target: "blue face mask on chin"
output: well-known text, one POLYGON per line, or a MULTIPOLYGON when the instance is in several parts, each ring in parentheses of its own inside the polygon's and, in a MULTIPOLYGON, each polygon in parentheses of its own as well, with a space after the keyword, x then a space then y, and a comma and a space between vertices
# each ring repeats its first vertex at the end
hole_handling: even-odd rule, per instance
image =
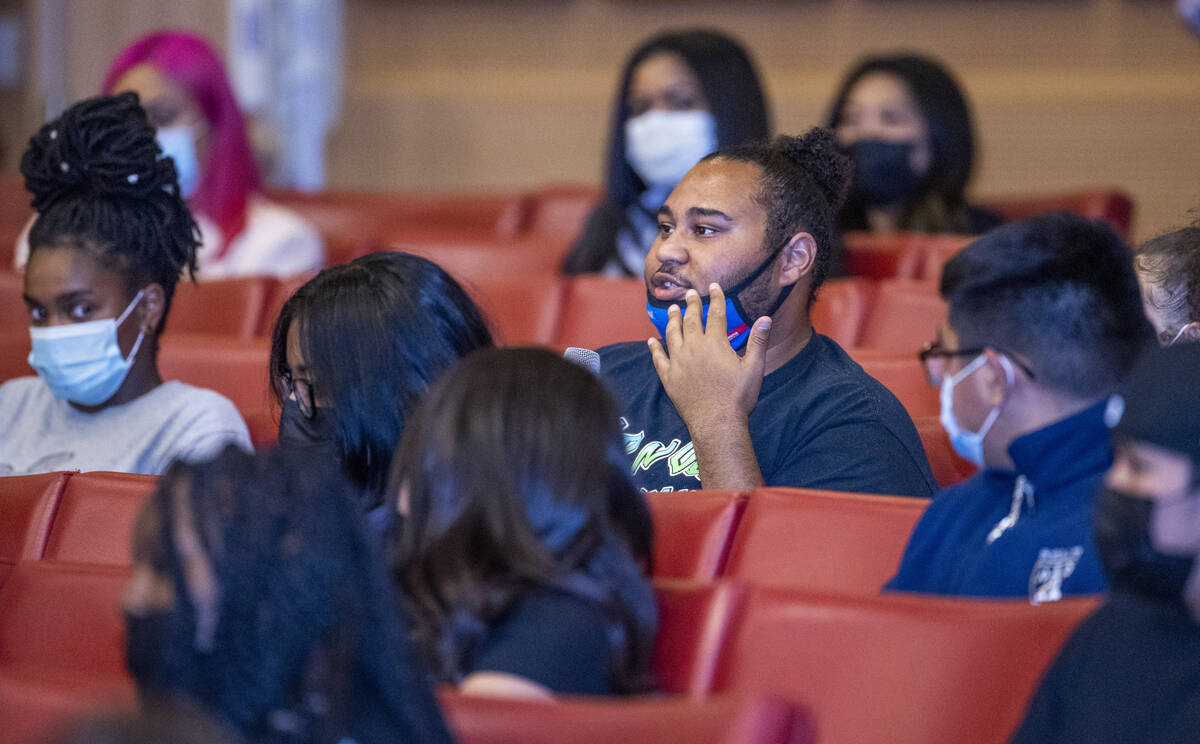
MULTIPOLYGON (((740 294, 747 288, 773 264, 780 254, 777 252, 770 256, 746 277, 732 287, 725 289, 726 299, 726 312, 727 336, 732 349, 739 350, 747 342, 753 322, 758 318, 750 316, 741 305, 740 294)), ((660 338, 664 338, 669 318, 669 308, 674 304, 681 309, 681 317, 686 311, 686 303, 682 301, 662 301, 655 299, 648 288, 647 293, 647 310, 649 318, 659 333, 660 338)), ((795 284, 783 288, 776 300, 765 314, 772 317, 790 294, 795 284)), ((707 294, 701 292, 702 322, 706 327, 709 308, 711 301, 707 294)))

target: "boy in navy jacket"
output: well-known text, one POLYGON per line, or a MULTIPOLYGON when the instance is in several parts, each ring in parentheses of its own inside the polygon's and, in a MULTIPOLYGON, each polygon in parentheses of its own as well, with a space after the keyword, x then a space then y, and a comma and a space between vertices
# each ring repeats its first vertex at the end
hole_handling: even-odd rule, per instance
POLYGON ((1153 334, 1143 312, 1129 248, 1105 224, 1057 212, 1000 227, 968 246, 946 265, 940 285, 950 309, 936 339, 921 354, 932 384, 941 386, 941 419, 957 452, 983 468, 976 476, 937 495, 914 530, 898 571, 884 589, 958 595, 1028 598, 1033 605, 1105 590, 1106 584, 1091 532, 1092 498, 1113 458, 1104 419, 1104 402, 1117 387, 1153 334))

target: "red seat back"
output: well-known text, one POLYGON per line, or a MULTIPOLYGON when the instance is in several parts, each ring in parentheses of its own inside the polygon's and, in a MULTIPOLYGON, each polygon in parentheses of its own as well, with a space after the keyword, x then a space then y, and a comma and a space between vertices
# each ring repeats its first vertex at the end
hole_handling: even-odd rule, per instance
POLYGON ((741 601, 742 588, 729 582, 703 584, 673 580, 656 580, 654 584, 659 613, 659 628, 654 657, 654 669, 659 688, 666 693, 703 697, 712 691, 713 676, 718 658, 724 646, 729 625, 741 601))
POLYGON ((22 476, 11 476, 0 478, 0 587, 13 567, 19 560, 41 557, 58 504, 69 475, 65 473, 49 473, 45 474, 22 476))
POLYGON ((448 721, 460 741, 466 744, 555 744, 571 741, 593 744, 627 744, 631 742, 655 742, 661 744, 802 744, 814 741, 812 720, 805 711, 770 698, 745 699, 722 697, 701 701, 681 699, 598 700, 580 699, 561 699, 552 703, 470 696, 447 692, 440 698, 448 721))
POLYGON ((578 276, 568 280, 564 297, 562 315, 555 342, 556 347, 574 346, 595 349, 609 344, 626 341, 643 341, 658 334, 646 315, 646 286, 640 278, 614 279, 598 276, 578 276))
POLYGON ((1128 239, 1133 216, 1133 199, 1126 193, 1116 188, 1096 188, 1041 196, 1009 197, 986 199, 980 202, 981 206, 998 212, 1005 221, 1018 220, 1055 210, 1064 210, 1095 219, 1106 220, 1123 238, 1128 239))
POLYGON ((273 292, 266 305, 262 314, 259 327, 256 336, 261 337, 270 337, 283 306, 292 295, 315 276, 314 274, 304 274, 276 281, 273 292))
POLYGON ((846 254, 847 271, 850 276, 874 279, 907 278, 917 278, 920 270, 920 249, 914 239, 917 234, 903 232, 880 234, 861 231, 850 231, 843 234, 843 243, 846 254))
POLYGON ((544 235, 555 236, 569 243, 575 239, 582 229, 587 217, 604 195, 603 189, 593 186, 573 184, 561 184, 544 187, 528 194, 528 212, 522 226, 522 231, 544 235))
POLYGON ((31 322, 28 309, 23 299, 23 276, 9 271, 7 265, 0 265, 0 327, 9 332, 15 332, 29 327, 31 322))
POLYGON ((276 280, 270 277, 258 276, 207 281, 202 280, 198 283, 183 281, 178 284, 168 319, 167 328, 173 333, 194 333, 230 336, 246 340, 258 336, 269 301, 276 292, 276 280))
POLYGON ((497 280, 468 282, 463 285, 484 313, 492 328, 496 343, 513 346, 549 345, 553 342, 558 323, 564 289, 562 280, 555 274, 538 272, 523 276, 503 277, 497 280))
POLYGON ((939 390, 930 384, 927 376, 914 351, 904 352, 858 348, 849 350, 851 357, 863 367, 864 371, 885 386, 894 394, 912 418, 936 416, 940 413, 939 390))
POLYGON ((457 240, 444 237, 393 239, 385 244, 383 249, 401 251, 421 256, 434 262, 462 284, 477 285, 499 280, 517 280, 536 274, 551 275, 556 274, 567 244, 556 239, 543 236, 529 235, 511 239, 457 240))
POLYGON ((265 339, 243 342, 226 337, 166 333, 160 341, 159 366, 164 380, 177 380, 196 386, 214 390, 227 398, 242 412, 249 413, 267 409, 271 400, 269 368, 270 342, 265 339))
POLYGON ((944 488, 967 479, 979 470, 974 464, 958 455, 954 450, 938 416, 914 417, 913 420, 928 458, 932 472, 939 485, 944 488))
POLYGON ((1071 600, 1033 607, 1021 601, 972 601, 908 596, 852 597, 753 587, 732 630, 717 672, 717 691, 773 695, 812 705, 824 742, 889 742, 893 744, 927 744, 931 742, 968 742, 990 744, 1006 742, 1022 716, 1040 676, 1078 622, 1098 604, 1093 600, 1071 600))
POLYGON ((724 569, 731 543, 746 500, 746 495, 735 491, 693 491, 646 494, 654 524, 654 577, 659 578, 677 578, 701 581, 710 580, 720 575, 724 569))
POLYGON ((157 485, 159 479, 154 476, 104 472, 75 473, 66 483, 42 556, 46 559, 61 561, 128 566, 132 563, 131 548, 134 522, 139 509, 157 485))
POLYGON ((37 374, 28 364, 27 359, 31 349, 30 337, 28 331, 23 328, 6 327, 0 330, 0 383, 13 378, 37 374))
POLYGON ((864 325, 860 346, 868 348, 913 353, 935 337, 938 326, 946 316, 946 303, 939 295, 935 284, 926 281, 896 279, 880 282, 876 290, 874 300, 864 325))
POLYGON ((977 236, 957 235, 929 235, 923 237, 920 249, 920 270, 916 277, 929 281, 936 287, 940 282, 943 267, 947 262, 965 247, 975 240, 977 236))
POLYGON ((760 488, 751 495, 734 539, 726 572, 729 577, 758 584, 820 590, 873 594, 895 573, 912 529, 929 502, 925 499, 857 494, 789 488, 760 488))
POLYGON ((873 281, 860 278, 833 279, 819 289, 817 299, 809 312, 814 330, 831 338, 845 348, 857 346, 873 295, 875 286, 873 281))

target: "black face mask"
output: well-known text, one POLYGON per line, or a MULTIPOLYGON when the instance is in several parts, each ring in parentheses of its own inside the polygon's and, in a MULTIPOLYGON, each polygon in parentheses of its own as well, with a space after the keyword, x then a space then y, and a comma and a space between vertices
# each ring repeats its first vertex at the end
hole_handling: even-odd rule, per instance
POLYGON ((126 666, 137 684, 142 700, 166 697, 177 694, 194 695, 200 692, 202 657, 195 649, 195 632, 180 612, 157 612, 142 616, 126 615, 126 666))
POLYGON ((294 400, 289 399, 284 401, 281 412, 277 443, 286 447, 310 447, 328 450, 337 460, 337 422, 330 409, 314 407, 312 418, 306 417, 301 411, 298 403, 294 400))
POLYGON ((1094 537, 1106 572, 1112 587, 1151 598, 1182 602, 1183 591, 1194 564, 1194 558, 1165 555, 1153 546, 1149 532, 1153 501, 1103 487, 1097 495, 1094 504, 1094 537))
POLYGON ((851 189, 851 199, 872 206, 888 206, 900 203, 910 197, 918 184, 919 176, 912 171, 911 158, 914 147, 913 143, 905 142, 895 143, 876 140, 860 140, 847 148, 847 154, 853 159, 855 168, 851 189))

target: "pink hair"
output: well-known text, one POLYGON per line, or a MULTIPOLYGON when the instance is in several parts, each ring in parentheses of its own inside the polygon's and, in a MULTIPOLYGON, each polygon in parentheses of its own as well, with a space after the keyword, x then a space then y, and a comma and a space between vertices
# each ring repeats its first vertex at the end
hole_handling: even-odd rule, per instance
POLYGON ((195 35, 180 31, 160 31, 141 37, 118 53, 105 76, 102 89, 106 93, 112 93, 117 81, 133 67, 147 62, 160 73, 182 87, 199 106, 211 128, 211 146, 205 162, 201 163, 200 181, 190 203, 193 208, 214 221, 225 238, 218 254, 223 255, 232 241, 245 228, 248 197, 260 188, 260 176, 247 138, 244 120, 235 99, 219 56, 207 41, 195 35))

